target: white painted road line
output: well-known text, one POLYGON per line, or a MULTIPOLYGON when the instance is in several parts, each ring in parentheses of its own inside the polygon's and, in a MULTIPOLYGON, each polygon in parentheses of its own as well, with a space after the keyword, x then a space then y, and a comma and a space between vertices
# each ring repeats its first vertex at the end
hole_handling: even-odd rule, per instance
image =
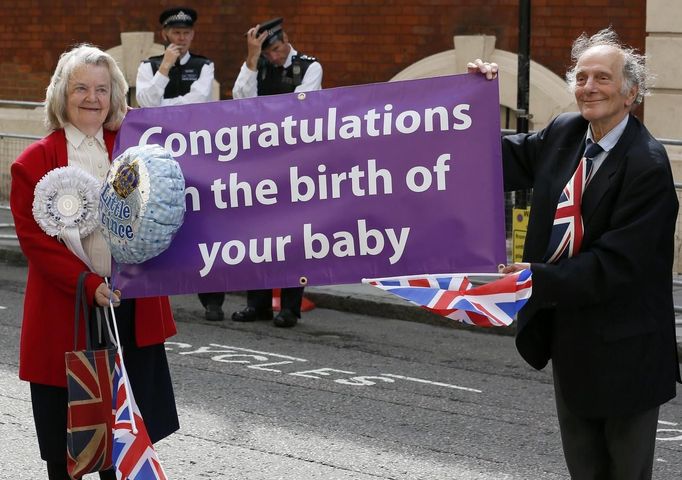
POLYGON ((444 387, 456 389, 478 393, 482 393, 482 391, 477 389, 438 382, 416 378, 392 374, 381 373, 382 376, 400 379, 410 381, 427 384, 444 387))

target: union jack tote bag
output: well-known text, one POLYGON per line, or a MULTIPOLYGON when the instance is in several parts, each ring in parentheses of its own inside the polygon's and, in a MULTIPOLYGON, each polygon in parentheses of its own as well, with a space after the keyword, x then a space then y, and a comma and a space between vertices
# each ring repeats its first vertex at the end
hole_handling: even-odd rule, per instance
POLYGON ((69 475, 74 479, 80 479, 84 474, 112 468, 113 415, 112 410, 112 390, 116 353, 116 349, 112 344, 107 328, 102 328, 102 317, 96 314, 98 331, 105 336, 105 343, 112 348, 93 349, 89 314, 84 292, 84 279, 88 272, 83 272, 79 278, 76 295, 74 351, 65 353, 68 397, 67 426, 67 466, 69 475), (76 351, 81 312, 84 318, 86 335, 86 350, 76 351))

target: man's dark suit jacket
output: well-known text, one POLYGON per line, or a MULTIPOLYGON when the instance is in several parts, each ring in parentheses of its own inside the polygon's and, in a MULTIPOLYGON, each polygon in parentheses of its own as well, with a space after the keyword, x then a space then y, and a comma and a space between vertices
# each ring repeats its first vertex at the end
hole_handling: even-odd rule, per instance
POLYGON ((532 263, 533 295, 520 313, 516 345, 521 355, 533 368, 542 369, 551 357, 556 380, 569 409, 576 414, 588 417, 616 416, 643 411, 661 404, 675 396, 676 380, 680 379, 674 324, 674 310, 671 286, 675 228, 678 204, 668 157, 663 147, 634 116, 630 116, 624 133, 608 155, 584 192, 582 203, 584 235, 580 253, 556 264, 543 264, 559 195, 576 168, 583 151, 588 124, 578 113, 559 115, 543 130, 535 134, 521 134, 502 138, 505 190, 533 188, 533 198, 524 252, 524 261, 532 263))

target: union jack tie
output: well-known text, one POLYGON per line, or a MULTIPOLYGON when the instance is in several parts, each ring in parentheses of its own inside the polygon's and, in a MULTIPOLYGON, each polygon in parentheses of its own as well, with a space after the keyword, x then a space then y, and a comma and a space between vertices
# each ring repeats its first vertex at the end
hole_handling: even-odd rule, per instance
POLYGON ((583 237, 583 225, 581 213, 581 201, 583 193, 591 178, 593 167, 593 158, 603 151, 602 147, 588 138, 584 155, 580 161, 575 172, 562 191, 558 202, 545 261, 547 263, 555 263, 562 259, 571 257, 579 251, 583 237))

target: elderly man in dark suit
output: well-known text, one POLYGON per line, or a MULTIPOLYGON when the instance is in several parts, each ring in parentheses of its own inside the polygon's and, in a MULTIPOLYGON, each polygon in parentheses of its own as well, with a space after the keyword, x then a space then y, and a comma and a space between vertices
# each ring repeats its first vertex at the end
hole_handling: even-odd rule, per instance
MULTIPOLYGON (((533 295, 520 314, 516 344, 521 356, 534 368, 541 369, 552 359, 556 404, 565 457, 572 479, 651 479, 659 406, 674 397, 680 376, 677 355, 671 287, 675 227, 678 203, 666 150, 630 112, 647 92, 644 58, 620 43, 614 31, 607 28, 590 37, 584 34, 573 43, 572 56, 574 64, 566 76, 573 91, 581 114, 561 114, 538 133, 508 136, 502 139, 505 189, 534 189, 523 262, 504 267, 505 274, 530 267, 533 274, 533 295)), ((469 71, 495 78, 498 66, 477 60, 469 65, 469 71)))

